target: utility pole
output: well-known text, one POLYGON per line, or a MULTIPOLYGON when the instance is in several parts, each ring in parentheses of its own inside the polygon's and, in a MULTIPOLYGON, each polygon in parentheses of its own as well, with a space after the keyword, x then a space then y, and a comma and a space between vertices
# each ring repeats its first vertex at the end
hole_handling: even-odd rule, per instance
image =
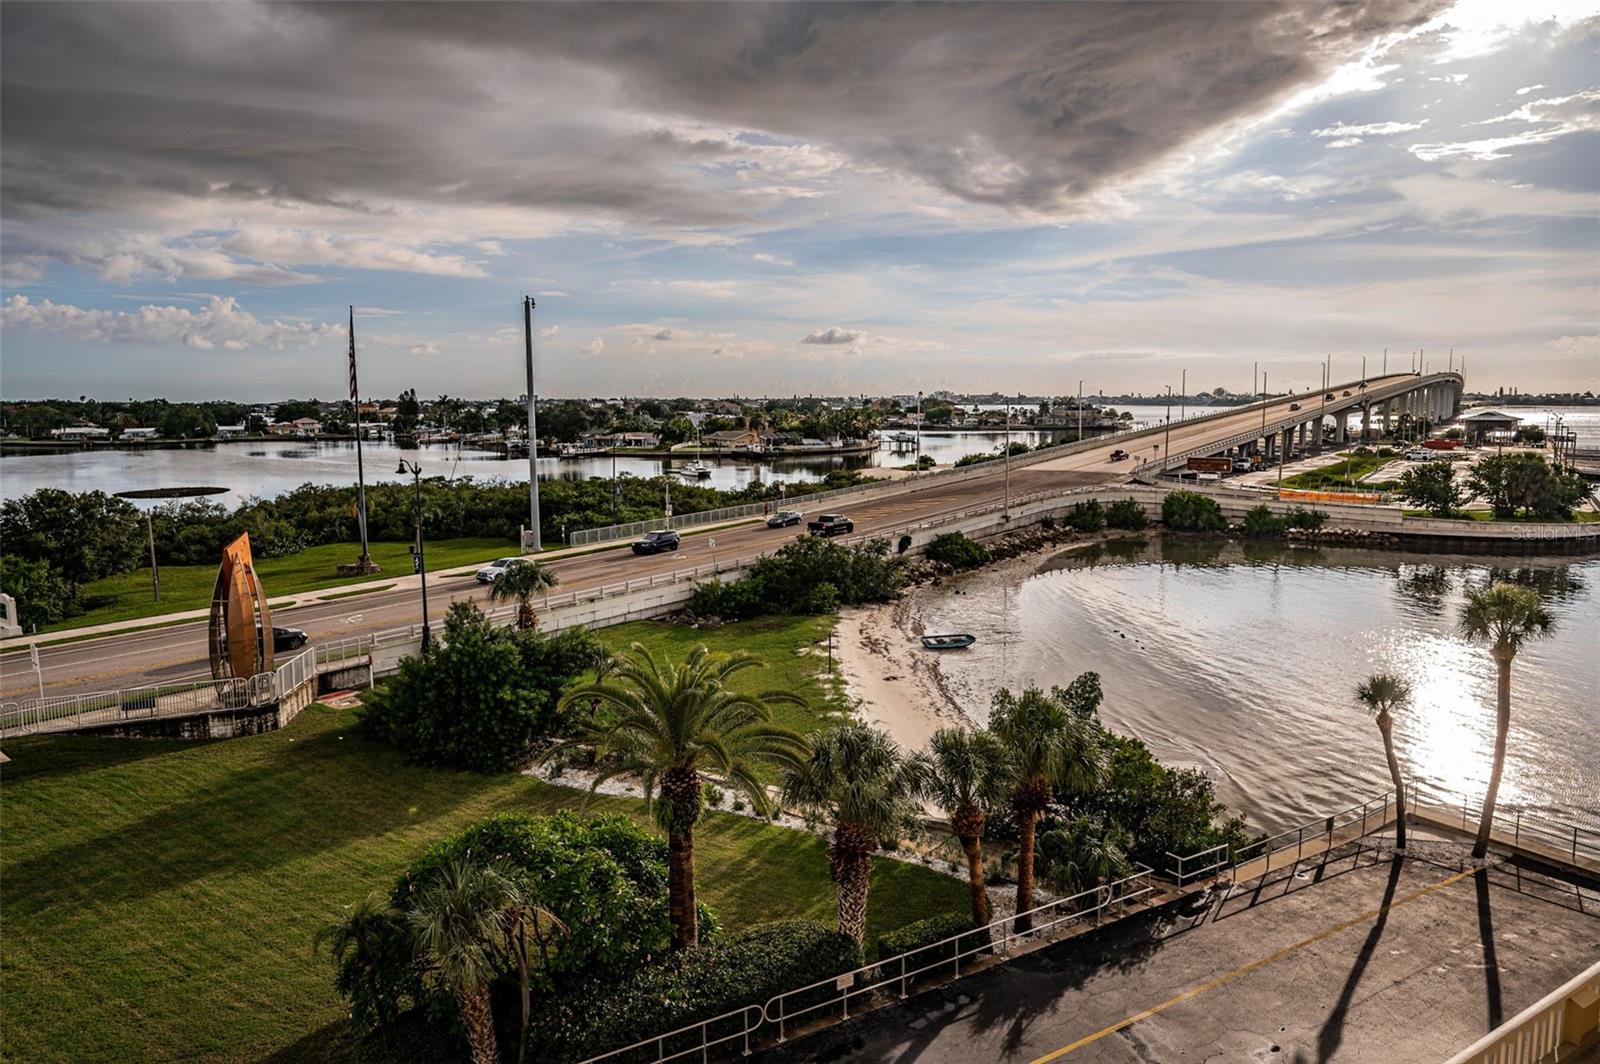
POLYGON ((1180 399, 1180 420, 1184 420, 1186 416, 1186 368, 1181 370, 1180 399))
MULTIPOLYGON (((153 535, 153 520, 152 511, 147 509, 146 512, 148 545, 152 574, 154 601, 160 602, 159 571, 153 535)), ((365 550, 362 556, 365 557, 365 550)))
POLYGON ((1081 442, 1083 438, 1083 380, 1079 378, 1078 385, 1077 420, 1078 420, 1077 434, 1077 441, 1081 442))
POLYGON ((922 425, 922 413, 921 409, 923 394, 920 389, 917 393, 917 415, 916 438, 916 468, 919 473, 921 470, 920 460, 922 455, 921 445, 922 425))
POLYGON ((1259 361, 1253 363, 1252 384, 1252 388, 1250 394, 1253 396, 1259 394, 1257 386, 1259 378, 1259 361))
POLYGON ((670 476, 664 476, 663 480, 664 484, 664 503, 665 525, 669 530, 672 526, 672 519, 673 513, 670 493, 671 481, 670 476))
POLYGON ((1261 377, 1262 395, 1262 429, 1263 447, 1266 443, 1266 415, 1268 403, 1267 388, 1267 376, 1264 372, 1261 377))
POLYGON ((537 553, 542 550, 537 464, 536 397, 534 386, 534 366, 532 324, 532 312, 535 306, 533 297, 525 295, 523 306, 524 314, 527 400, 527 441, 530 481, 530 514, 533 543, 532 550, 537 553))
MULTIPOLYGON (((1166 386, 1167 394, 1166 398, 1165 427, 1165 431, 1163 448, 1167 454, 1169 462, 1171 457, 1170 438, 1170 431, 1171 427, 1170 416, 1170 409, 1172 394, 1172 390, 1170 385, 1166 386)), ((1158 470, 1157 475, 1159 476, 1162 471, 1158 470)))
POLYGON ((365 573, 375 570, 370 558, 367 523, 367 510, 364 486, 364 475, 362 445, 362 425, 358 382, 353 307, 349 306, 349 379, 351 400, 355 422, 355 439, 358 471, 357 519, 361 543, 361 552, 357 565, 360 572, 365 573))

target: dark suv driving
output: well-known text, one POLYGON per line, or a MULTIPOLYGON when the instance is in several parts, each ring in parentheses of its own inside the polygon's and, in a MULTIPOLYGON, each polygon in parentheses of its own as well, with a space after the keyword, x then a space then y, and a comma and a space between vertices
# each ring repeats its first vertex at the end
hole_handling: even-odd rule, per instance
POLYGON ((678 549, 680 541, 679 533, 673 530, 659 530, 646 533, 643 537, 632 544, 632 549, 635 554, 642 555, 653 554, 668 550, 674 551, 678 549))
POLYGON ((815 535, 828 536, 853 532, 853 523, 848 517, 838 514, 824 514, 807 523, 808 531, 815 535))

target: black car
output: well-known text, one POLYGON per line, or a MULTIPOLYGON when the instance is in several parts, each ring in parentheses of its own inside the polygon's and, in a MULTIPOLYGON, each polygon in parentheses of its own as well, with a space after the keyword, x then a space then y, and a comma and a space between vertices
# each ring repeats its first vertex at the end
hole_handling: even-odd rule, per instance
POLYGON ((668 550, 676 551, 680 543, 680 534, 673 530, 659 530, 646 533, 642 538, 632 544, 632 550, 637 555, 644 555, 653 554, 668 550))
POLYGON ((780 528, 799 524, 804 517, 799 511, 787 510, 780 510, 768 516, 765 523, 768 528, 780 528))
POLYGON ((297 649, 305 645, 309 639, 307 633, 302 630, 288 627, 274 626, 272 630, 273 634, 273 649, 275 653, 285 652, 297 649))
POLYGON ((853 531, 853 523, 848 517, 838 514, 824 514, 807 523, 808 531, 815 535, 828 536, 839 534, 846 534, 853 531))

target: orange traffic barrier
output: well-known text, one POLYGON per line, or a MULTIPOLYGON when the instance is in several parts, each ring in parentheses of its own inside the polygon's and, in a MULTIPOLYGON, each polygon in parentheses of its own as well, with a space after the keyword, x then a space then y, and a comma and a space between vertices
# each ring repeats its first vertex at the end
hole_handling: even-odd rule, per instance
POLYGON ((1379 493, 1318 491, 1290 489, 1279 489, 1278 496, 1281 501, 1304 501, 1366 505, 1375 505, 1381 503, 1383 496, 1379 493))

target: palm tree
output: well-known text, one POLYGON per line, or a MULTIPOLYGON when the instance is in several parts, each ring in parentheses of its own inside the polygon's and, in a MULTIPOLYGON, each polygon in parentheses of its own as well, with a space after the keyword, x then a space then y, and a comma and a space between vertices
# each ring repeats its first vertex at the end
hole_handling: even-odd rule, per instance
POLYGON ((1010 798, 1012 816, 1019 830, 1018 878, 1014 929, 1018 934, 1032 929, 1035 847, 1038 824, 1058 790, 1070 795, 1086 793, 1099 785, 1105 775, 1105 756, 1097 723, 1090 717, 1081 716, 1069 709, 1067 693, 1057 688, 1049 695, 1032 686, 1019 697, 1004 688, 995 694, 989 726, 1014 757, 1016 776, 1010 798))
POLYGON ((1462 610, 1460 626, 1463 635, 1470 641, 1488 641, 1497 669, 1497 725, 1492 768, 1472 856, 1477 860, 1486 857, 1502 772, 1510 720, 1510 672, 1512 662, 1524 642, 1547 634, 1553 620, 1544 608, 1537 591, 1502 582, 1485 589, 1469 593, 1462 610))
POLYGON ((914 801, 916 779, 898 745, 884 732, 854 723, 835 726, 810 736, 808 756, 786 773, 783 789, 784 801, 834 825, 829 853, 830 872, 838 894, 839 928, 859 945, 864 943, 872 856, 883 840, 896 838, 917 811, 914 801))
POLYGON ((928 750, 914 756, 910 763, 919 794, 936 802, 948 815, 952 833, 960 843, 967 860, 973 924, 977 928, 990 922, 990 910, 986 888, 982 843, 989 811, 999 807, 1012 791, 1011 761, 1004 745, 989 731, 946 728, 935 731, 928 750))
POLYGON ((453 995, 467 1031, 473 1064, 499 1064, 490 988, 497 967, 496 952, 506 929, 506 911, 517 901, 518 893, 514 884, 496 870, 459 857, 443 867, 438 878, 420 894, 406 915, 418 957, 453 995))
POLYGON ((536 627, 537 621, 531 602, 532 596, 557 586, 559 579, 555 573, 537 561, 529 560, 520 560, 509 565, 492 583, 489 597, 492 602, 516 601, 517 605, 517 628, 524 630, 536 627))
POLYGON ((759 774, 762 767, 794 764, 804 749, 800 735, 772 723, 771 710, 775 704, 804 705, 802 698, 783 690, 747 693, 730 690, 729 681, 739 673, 765 664, 744 652, 714 656, 703 646, 696 647, 679 666, 660 660, 636 642, 617 661, 608 678, 577 688, 566 696, 564 703, 590 701, 597 708, 575 739, 555 745, 545 759, 573 744, 592 747, 601 766, 591 790, 617 775, 639 775, 655 818, 669 840, 669 910, 676 946, 691 947, 698 943, 694 874, 694 829, 703 811, 703 784, 708 781, 743 794, 760 815, 772 808, 759 774))
POLYGON ((1411 686, 1407 681, 1389 674, 1375 674, 1356 687, 1356 698, 1374 712, 1377 726, 1383 739, 1386 757, 1395 793, 1396 815, 1396 850, 1404 850, 1407 844, 1406 833, 1404 786, 1398 761, 1394 749, 1392 731, 1392 711, 1408 706, 1411 696, 1411 686))
POLYGON ((521 1064, 525 1059, 531 1015, 532 950, 529 943, 530 938, 538 951, 543 969, 548 971, 551 965, 550 948, 553 938, 566 932, 566 926, 547 909, 537 902, 534 890, 522 882, 513 881, 502 915, 508 952, 515 962, 519 979, 521 1013, 517 1061, 521 1064))
POLYGON ((361 901, 346 907, 343 918, 326 925, 317 931, 314 941, 315 948, 329 953, 335 965, 341 968, 351 960, 361 973, 383 1042, 388 1046, 390 1018, 378 982, 378 960, 384 944, 399 930, 402 914, 392 906, 382 892, 374 891, 361 901))

